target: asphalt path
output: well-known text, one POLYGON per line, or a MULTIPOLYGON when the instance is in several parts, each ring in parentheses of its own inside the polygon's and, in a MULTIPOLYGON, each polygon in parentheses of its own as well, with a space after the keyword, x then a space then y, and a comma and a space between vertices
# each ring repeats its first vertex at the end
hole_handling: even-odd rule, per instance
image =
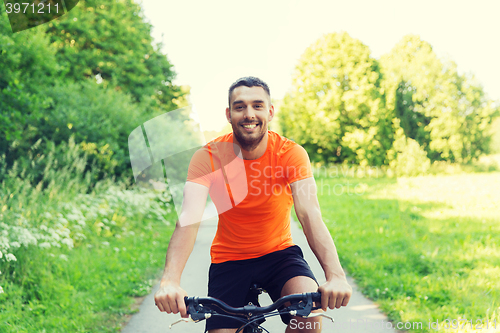
MULTIPOLYGON (((328 310, 327 314, 335 318, 334 324, 323 317, 322 332, 376 333, 387 333, 396 331, 389 328, 392 324, 388 322, 387 317, 378 310, 377 305, 360 293, 354 281, 348 277, 349 282, 353 288, 353 294, 348 306, 340 309, 328 310)), ((181 283, 182 288, 191 296, 197 296, 202 297, 207 295, 208 270, 210 263, 210 246, 216 231, 217 225, 217 219, 210 219, 201 223, 194 249, 188 261, 182 276, 181 283)), ((196 323, 178 323, 169 330, 169 325, 178 320, 180 315, 161 313, 154 304, 154 294, 159 288, 158 284, 153 287, 151 293, 143 301, 137 313, 133 315, 129 322, 123 329, 121 333, 203 333, 205 326, 204 322, 196 323)), ((305 237, 297 222, 292 220, 292 235, 294 242, 302 248, 304 255, 320 284, 325 281, 324 274, 319 263, 309 247, 305 237)), ((263 326, 270 332, 284 332, 286 327, 281 321, 280 316, 267 319, 263 326)), ((205 212, 206 216, 216 216, 216 211, 214 205, 209 203, 205 212)), ((267 294, 261 294, 259 301, 262 305, 267 305, 272 303, 267 294)))

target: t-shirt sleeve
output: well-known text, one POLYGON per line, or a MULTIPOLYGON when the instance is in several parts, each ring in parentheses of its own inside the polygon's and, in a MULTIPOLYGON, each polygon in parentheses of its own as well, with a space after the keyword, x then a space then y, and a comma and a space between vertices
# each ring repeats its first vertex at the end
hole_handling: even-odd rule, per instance
POLYGON ((210 154, 205 147, 196 151, 191 159, 188 171, 187 180, 193 182, 203 185, 210 188, 213 181, 213 177, 214 175, 212 166, 212 162, 210 154))
POLYGON ((293 144, 293 146, 284 153, 282 159, 285 172, 288 183, 292 183, 296 181, 311 177, 313 176, 312 170, 310 162, 309 157, 305 149, 301 146, 297 144, 293 144))

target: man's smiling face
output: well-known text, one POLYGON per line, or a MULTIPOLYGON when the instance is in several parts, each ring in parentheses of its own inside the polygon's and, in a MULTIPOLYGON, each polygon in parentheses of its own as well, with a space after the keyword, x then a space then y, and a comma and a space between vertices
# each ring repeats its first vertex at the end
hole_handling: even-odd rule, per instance
POLYGON ((270 101, 270 97, 262 87, 256 86, 252 87, 238 86, 232 93, 230 101, 230 107, 226 109, 226 117, 231 124, 235 138, 242 148, 250 152, 257 147, 267 133, 269 120, 270 122, 274 115, 274 108, 270 101))

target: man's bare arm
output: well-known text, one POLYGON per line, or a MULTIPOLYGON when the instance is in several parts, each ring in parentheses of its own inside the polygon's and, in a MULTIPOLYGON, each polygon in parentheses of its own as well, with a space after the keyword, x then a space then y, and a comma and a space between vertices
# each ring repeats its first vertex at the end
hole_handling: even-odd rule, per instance
POLYGON ((182 317, 187 317, 186 308, 184 302, 184 296, 188 295, 180 286, 181 276, 187 261, 193 249, 199 226, 205 207, 209 189, 205 186, 192 182, 187 182, 184 189, 183 203, 182 210, 167 249, 165 269, 160 284, 160 288, 155 295, 155 301, 160 311, 164 311, 168 313, 176 313, 180 312, 182 317))
POLYGON ((320 208, 316 192, 316 184, 314 178, 310 177, 305 179, 294 182, 291 186, 295 209, 296 214, 302 226, 309 245, 323 268, 327 282, 318 288, 322 295, 322 307, 324 311, 328 308, 339 308, 347 305, 352 293, 352 289, 347 283, 345 274, 341 266, 338 256, 336 248, 328 230, 322 219, 320 208))

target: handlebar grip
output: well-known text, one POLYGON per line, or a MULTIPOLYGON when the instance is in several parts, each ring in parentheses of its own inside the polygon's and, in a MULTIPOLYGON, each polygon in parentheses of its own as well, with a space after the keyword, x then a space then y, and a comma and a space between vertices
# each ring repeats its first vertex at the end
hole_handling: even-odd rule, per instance
POLYGON ((184 300, 186 307, 187 307, 191 304, 192 304, 195 298, 196 297, 190 297, 186 296, 185 295, 184 300))
POLYGON ((319 292, 314 292, 313 294, 312 292, 312 297, 314 302, 317 302, 321 303, 321 293, 319 292))

